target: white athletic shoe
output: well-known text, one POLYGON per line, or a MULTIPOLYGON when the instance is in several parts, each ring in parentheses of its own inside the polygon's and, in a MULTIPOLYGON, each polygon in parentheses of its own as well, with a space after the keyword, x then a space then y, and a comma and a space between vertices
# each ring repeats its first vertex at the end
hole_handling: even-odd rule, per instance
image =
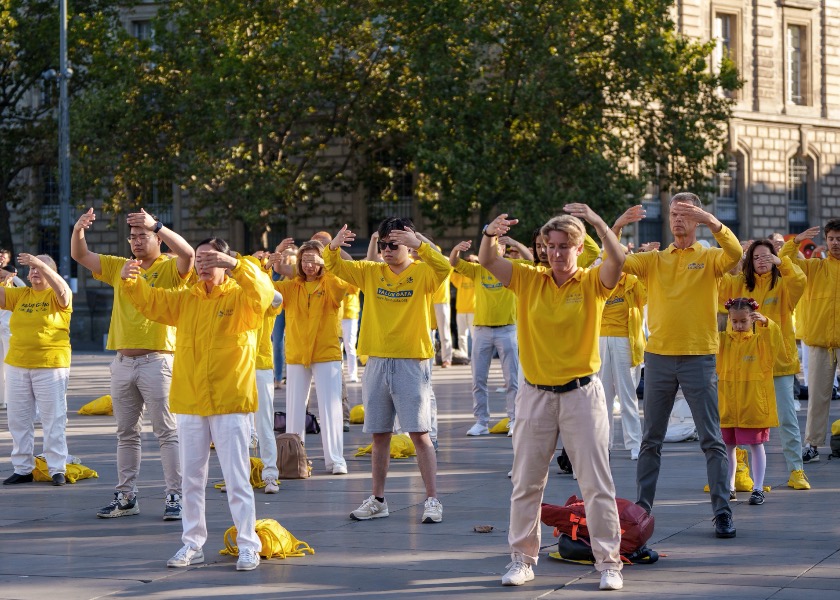
POLYGON ((360 521, 386 517, 389 516, 387 501, 380 502, 372 495, 364 501, 359 508, 351 512, 350 517, 351 519, 360 521))
POLYGON ((442 505, 438 499, 430 497, 424 502, 424 511, 422 521, 422 523, 440 523, 442 520, 442 505))
POLYGON ((202 548, 194 549, 188 545, 185 545, 171 558, 167 562, 167 566, 170 567, 181 568, 190 566, 194 564, 199 564, 204 562, 204 556, 202 548))
POLYGON ((236 564, 236 571, 247 571, 254 570, 260 563, 260 556, 254 549, 239 549, 239 557, 236 564))
POLYGON ((489 429, 487 426, 480 423, 475 423, 467 432, 466 436, 474 436, 489 435, 489 429))
POLYGON ((623 578, 619 570, 607 569, 602 572, 599 588, 601 590, 621 590, 623 587, 623 578))
POLYGON ((509 586, 519 586, 534 579, 534 573, 531 565, 520 561, 513 561, 507 565, 508 570, 501 578, 502 585, 509 586))

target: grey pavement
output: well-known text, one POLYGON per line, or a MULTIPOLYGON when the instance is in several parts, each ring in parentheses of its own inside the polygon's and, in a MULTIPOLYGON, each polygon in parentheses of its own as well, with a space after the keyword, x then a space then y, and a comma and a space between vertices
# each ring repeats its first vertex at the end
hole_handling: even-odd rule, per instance
MULTIPOLYGON (((563 563, 547 557, 554 539, 550 528, 543 527, 543 550, 534 581, 516 589, 498 583, 509 559, 507 537, 510 480, 506 476, 512 461, 511 440, 500 434, 469 439, 464 433, 472 423, 469 367, 435 368, 433 377, 440 413, 439 492, 444 508, 443 524, 420 524, 424 492, 414 459, 392 461, 387 487, 390 518, 356 523, 347 517, 370 493, 369 457, 353 458, 355 449, 370 442, 356 424, 344 438, 350 473, 344 477, 325 474, 319 436, 307 436, 308 453, 314 464, 312 479, 282 481, 280 494, 270 496, 256 490, 257 518, 275 518, 298 538, 311 544, 316 554, 295 558, 265 560, 254 572, 235 572, 233 557, 219 555, 225 530, 232 524, 225 496, 212 487, 222 475, 213 455, 206 501, 209 539, 204 549, 207 563, 186 569, 168 569, 165 561, 181 547, 179 522, 163 522, 163 480, 157 445, 147 423, 144 432, 144 459, 140 480, 140 515, 110 520, 96 519, 96 509, 111 502, 116 477, 114 418, 77 416, 78 407, 108 391, 108 354, 75 354, 73 358, 69 404, 68 440, 70 452, 99 473, 99 477, 58 488, 45 483, 0 487, 0 599, 59 598, 63 600, 102 598, 377 598, 586 598, 606 594, 597 590, 598 576, 593 567, 563 563), (493 525, 491 534, 474 533, 474 525, 493 525)), ((805 466, 814 489, 798 492, 784 486, 788 477, 776 434, 771 432, 766 483, 774 487, 763 506, 749 506, 744 492, 733 505, 737 537, 727 541, 714 538, 708 495, 704 493, 705 463, 697 442, 666 444, 654 513, 657 526, 650 545, 662 555, 657 564, 625 567, 623 598, 665 599, 722 598, 790 600, 837 600, 840 596, 840 520, 837 506, 840 487, 840 460, 827 461, 828 448, 822 449, 822 462, 805 466)), ((612 466, 618 495, 635 500, 635 464, 625 450, 612 453, 612 466)), ((571 476, 559 474, 552 463, 545 501, 561 504, 579 489, 571 476)), ((9 477, 11 444, 4 411, 0 411, 0 478, 9 477)), ((504 395, 496 391, 490 399, 494 417, 503 415, 504 395)), ((360 403, 361 385, 350 384, 351 404, 360 403)), ((494 362, 491 389, 501 384, 500 370, 494 362)), ((840 402, 833 402, 831 419, 840 418, 840 402)), ((283 391, 277 390, 275 408, 283 409, 283 391)), ((804 426, 805 402, 799 418, 804 426)))

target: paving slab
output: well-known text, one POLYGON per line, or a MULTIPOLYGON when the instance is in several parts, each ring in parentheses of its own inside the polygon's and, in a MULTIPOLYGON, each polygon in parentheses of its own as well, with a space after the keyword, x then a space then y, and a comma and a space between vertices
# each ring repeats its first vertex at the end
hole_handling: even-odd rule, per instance
MULTIPOLYGON (((144 428, 138 515, 119 519, 97 519, 94 512, 111 501, 116 477, 114 419, 108 416, 85 417, 75 414, 84 403, 108 392, 109 353, 74 353, 69 394, 68 444, 71 452, 100 476, 59 488, 43 483, 0 488, 0 600, 126 598, 162 599, 273 598, 331 599, 346 598, 533 598, 560 599, 604 597, 597 589, 598 574, 593 567, 548 559, 554 539, 550 528, 542 527, 543 550, 534 581, 522 587, 504 587, 498 582, 509 560, 507 541, 512 441, 502 434, 470 438, 464 434, 472 424, 470 367, 435 368, 433 378, 440 414, 438 494, 444 504, 444 523, 422 525, 423 486, 414 459, 392 461, 386 490, 391 517, 360 524, 347 517, 370 492, 370 456, 354 457, 355 450, 371 442, 356 424, 344 436, 349 475, 324 474, 320 436, 307 436, 307 450, 315 468, 312 479, 283 481, 278 495, 255 491, 257 518, 274 518, 315 549, 315 555, 264 561, 254 572, 235 572, 235 558, 221 555, 224 531, 232 525, 226 497, 212 486, 223 479, 217 459, 212 455, 206 500, 209 537, 205 550, 206 563, 185 569, 168 569, 164 562, 180 548, 181 523, 163 521, 163 477, 158 447, 147 421, 144 428), (493 525, 492 533, 475 533, 474 525, 493 525)), ((732 506, 739 535, 730 541, 714 539, 709 495, 703 492, 706 465, 697 441, 665 445, 655 507, 656 529, 649 544, 663 555, 657 564, 627 566, 621 598, 653 600, 739 597, 746 600, 834 600, 840 599, 840 521, 836 504, 840 485, 840 460, 805 465, 813 490, 795 491, 786 487, 787 473, 775 431, 768 446, 767 484, 773 487, 762 507, 749 506, 744 492, 732 506)), ((635 498, 635 464, 622 448, 613 448, 611 463, 618 495, 635 498)), ((575 480, 551 465, 545 500, 559 505, 580 492, 575 480)), ((0 411, 0 478, 9 477, 11 444, 4 411, 0 411)), ((491 373, 491 409, 501 419, 504 406, 501 371, 495 361, 491 373)), ((348 385, 351 404, 361 403, 361 385, 348 385)), ((275 394, 275 408, 283 411, 286 399, 282 388, 275 394)), ((831 420, 840 419, 840 402, 831 403, 831 420)), ((317 395, 312 393, 312 408, 317 414, 317 395)), ((804 426, 806 401, 799 419, 804 426)))

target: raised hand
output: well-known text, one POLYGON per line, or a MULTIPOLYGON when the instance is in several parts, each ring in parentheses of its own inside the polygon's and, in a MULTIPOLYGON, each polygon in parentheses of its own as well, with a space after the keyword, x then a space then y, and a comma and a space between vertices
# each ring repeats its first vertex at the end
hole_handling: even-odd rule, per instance
POLYGON ((91 207, 89 210, 81 215, 74 226, 74 230, 85 230, 90 228, 93 223, 96 219, 96 215, 91 207))
POLYGON ((768 318, 759 312, 758 311, 754 311, 750 313, 750 318, 753 323, 760 323, 766 326, 768 323, 768 318))
POLYGON ((813 239, 819 235, 822 229, 818 226, 816 226, 808 229, 803 232, 799 233, 794 239, 795 243, 798 244, 808 239, 813 239))
POLYGON ((141 269, 141 261, 134 259, 125 262, 121 271, 121 278, 124 280, 135 280, 139 276, 141 269))
POLYGON ((345 224, 335 235, 329 246, 333 251, 341 247, 350 247, 350 242, 355 241, 356 234, 347 228, 349 227, 345 224))
POLYGON ((213 250, 204 250, 197 252, 195 260, 196 269, 203 268, 217 268, 232 269, 236 267, 237 259, 227 254, 213 250))
POLYGON ((472 242, 468 240, 464 241, 458 243, 453 249, 453 251, 457 251, 459 253, 467 251, 471 248, 472 242))
POLYGON ((137 227, 146 229, 150 231, 153 231, 156 224, 156 219, 142 208, 141 207, 140 212, 131 213, 127 216, 126 221, 129 227, 137 227))
POLYGON ((275 248, 275 253, 281 254, 296 244, 293 237, 283 239, 275 248))
POLYGON ((421 241, 417 234, 408 228, 403 230, 395 229, 391 231, 389 235, 391 242, 400 244, 415 250, 420 247, 421 241))
POLYGON ((615 221, 613 229, 620 229, 632 223, 640 221, 646 217, 646 212, 642 204, 639 205, 631 206, 615 221))
POLYGON ((520 221, 517 219, 508 219, 508 213, 502 213, 487 225, 486 230, 486 234, 493 236, 503 236, 515 225, 520 221))

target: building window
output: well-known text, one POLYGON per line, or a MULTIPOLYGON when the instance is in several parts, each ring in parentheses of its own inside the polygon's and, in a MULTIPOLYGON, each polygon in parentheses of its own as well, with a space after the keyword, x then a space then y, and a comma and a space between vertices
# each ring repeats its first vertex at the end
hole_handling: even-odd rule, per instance
POLYGON ((144 41, 152 40, 153 34, 152 25, 150 20, 138 20, 131 22, 132 35, 139 40, 144 41))
POLYGON ((788 25, 786 38, 787 46, 786 66, 787 64, 787 100, 789 104, 803 105, 807 104, 807 31, 805 26, 797 25, 788 25))
POLYGON ((738 162, 733 158, 728 161, 726 170, 720 172, 715 175, 715 214, 718 219, 734 232, 738 231, 739 220, 738 209, 738 162))
POLYGON ((387 217, 397 217, 413 219, 414 195, 414 180, 412 172, 405 157, 397 151, 389 150, 382 150, 374 153, 371 158, 371 168, 366 186, 369 192, 368 209, 368 224, 371 231, 376 231, 380 222, 387 217))
POLYGON ((800 233, 808 228, 809 223, 808 212, 808 184, 809 172, 808 167, 803 159, 795 157, 789 160, 787 193, 789 230, 790 233, 800 233))
MULTIPOLYGON (((713 37, 716 42, 716 46, 713 55, 713 64, 715 73, 719 73, 724 60, 730 60, 738 67, 737 52, 737 16, 733 14, 721 13, 716 13, 713 25, 713 37)), ((735 92, 730 90, 721 90, 721 94, 731 97, 735 96, 735 92)))

